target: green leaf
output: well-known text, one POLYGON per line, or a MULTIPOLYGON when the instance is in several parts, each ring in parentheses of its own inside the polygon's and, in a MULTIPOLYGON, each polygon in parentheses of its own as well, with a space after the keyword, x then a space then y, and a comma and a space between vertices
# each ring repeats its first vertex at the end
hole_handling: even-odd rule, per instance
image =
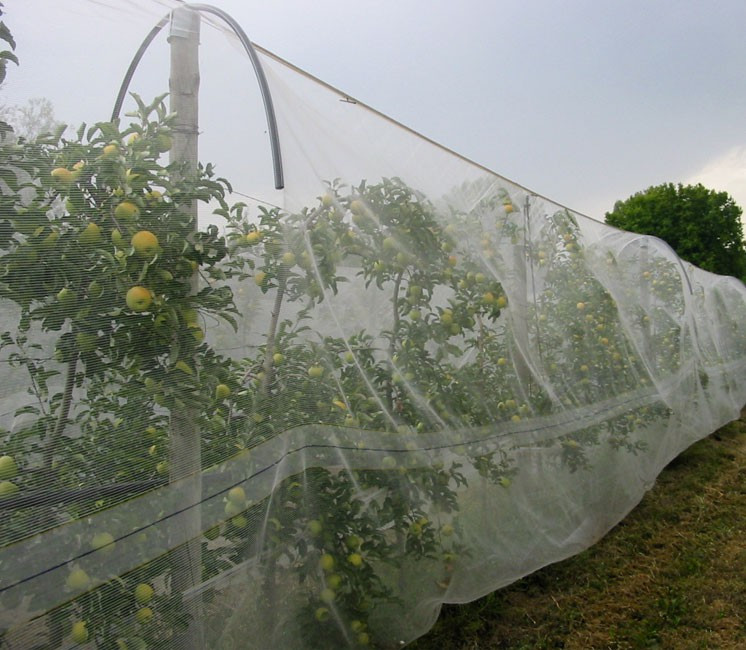
POLYGON ((13 62, 18 65, 19 62, 17 56, 11 52, 6 50, 2 51, 0 51, 0 59, 5 59, 13 62))
POLYGON ((4 22, 0 21, 0 39, 8 43, 12 49, 16 49, 16 43, 9 29, 4 22))

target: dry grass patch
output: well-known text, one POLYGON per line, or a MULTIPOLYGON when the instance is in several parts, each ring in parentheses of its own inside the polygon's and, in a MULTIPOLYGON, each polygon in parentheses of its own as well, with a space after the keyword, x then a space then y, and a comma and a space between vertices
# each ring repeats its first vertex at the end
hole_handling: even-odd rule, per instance
POLYGON ((502 590, 467 605, 445 607, 436 628, 410 647, 420 650, 526 649, 613 650, 671 649, 676 650, 746 649, 746 418, 741 418, 691 447, 668 466, 636 509, 601 541, 583 553, 531 575, 502 590))

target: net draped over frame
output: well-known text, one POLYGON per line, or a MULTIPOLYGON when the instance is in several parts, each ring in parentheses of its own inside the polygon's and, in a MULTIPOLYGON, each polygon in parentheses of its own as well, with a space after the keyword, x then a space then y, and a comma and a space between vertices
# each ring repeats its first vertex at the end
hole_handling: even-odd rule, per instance
MULTIPOLYGON (((48 163, 70 167, 80 155, 80 177, 42 182, 9 158, 0 163, 16 180, 2 184, 5 224, 16 230, 2 240, 3 326, 0 393, 3 454, 14 459, 0 470, 7 487, 0 557, 0 648, 398 648, 428 631, 443 604, 470 601, 592 545, 635 506, 666 464, 692 443, 737 417, 746 399, 746 289, 737 279, 713 275, 684 262, 660 239, 620 231, 569 210, 435 144, 260 49, 277 116, 286 186, 244 206, 221 208, 213 195, 200 210, 200 234, 185 246, 176 184, 136 167, 157 162, 146 147, 168 132, 168 116, 149 116, 137 138, 123 130, 115 150, 103 151, 112 134, 48 163), (174 439, 185 420, 199 431, 198 471, 174 475, 174 439), (198 268, 198 289, 185 293, 179 281, 198 268), (148 289, 142 305, 130 300, 128 283, 148 289), (39 229, 22 230, 24 213, 46 220, 39 229), (157 237, 151 248, 134 240, 143 231, 157 237), (121 194, 101 181, 121 176, 121 194), (116 208, 127 200, 137 207, 130 215, 116 208)), ((248 180, 228 178, 238 193, 248 180)), ((226 139, 215 150, 238 147, 226 139)))

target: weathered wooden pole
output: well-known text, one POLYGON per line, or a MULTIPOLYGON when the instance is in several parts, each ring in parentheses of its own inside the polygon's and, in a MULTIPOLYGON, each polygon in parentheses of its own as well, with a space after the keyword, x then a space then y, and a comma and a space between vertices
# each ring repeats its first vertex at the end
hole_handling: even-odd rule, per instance
MULTIPOLYGON (((189 540, 174 549, 172 553, 171 589, 174 594, 182 594, 185 608, 190 617, 189 627, 175 634, 173 648, 188 650, 202 650, 204 643, 201 597, 194 592, 201 582, 201 510, 199 505, 202 491, 201 478, 201 443, 196 411, 188 405, 182 409, 173 409, 170 418, 170 437, 169 478, 171 482, 179 481, 179 509, 177 537, 189 540)), ((198 12, 181 6, 173 11, 169 38, 170 48, 170 109, 176 114, 170 158, 171 162, 186 164, 185 175, 196 174, 198 159, 198 136, 199 48, 200 17, 198 12)), ((197 231, 197 201, 180 207, 192 216, 193 231, 197 231)), ((190 280, 192 293, 196 293, 198 278, 196 271, 190 280)))

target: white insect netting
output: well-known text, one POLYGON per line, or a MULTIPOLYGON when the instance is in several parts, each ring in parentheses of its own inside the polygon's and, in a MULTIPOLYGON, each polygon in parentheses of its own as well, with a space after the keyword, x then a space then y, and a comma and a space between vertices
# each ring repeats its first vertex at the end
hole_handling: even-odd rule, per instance
MULTIPOLYGON (((634 507, 665 465, 685 448, 737 416, 746 399, 746 289, 739 281, 705 272, 682 261, 660 240, 617 230, 566 209, 427 140, 262 50, 260 54, 277 117, 286 187, 257 189, 256 178, 231 177, 232 191, 206 166, 197 176, 165 159, 183 135, 159 102, 144 101, 133 118, 32 144, 6 134, 0 161, 0 287, 2 291, 0 501, 0 648, 398 648, 429 630, 442 604, 470 601, 592 545, 634 507), (191 234, 188 201, 202 202, 199 233, 191 234), (237 204, 240 191, 263 200, 237 204)), ((214 147, 241 157, 246 146, 236 136, 214 147)), ((245 143, 242 123, 231 125, 245 143)))

